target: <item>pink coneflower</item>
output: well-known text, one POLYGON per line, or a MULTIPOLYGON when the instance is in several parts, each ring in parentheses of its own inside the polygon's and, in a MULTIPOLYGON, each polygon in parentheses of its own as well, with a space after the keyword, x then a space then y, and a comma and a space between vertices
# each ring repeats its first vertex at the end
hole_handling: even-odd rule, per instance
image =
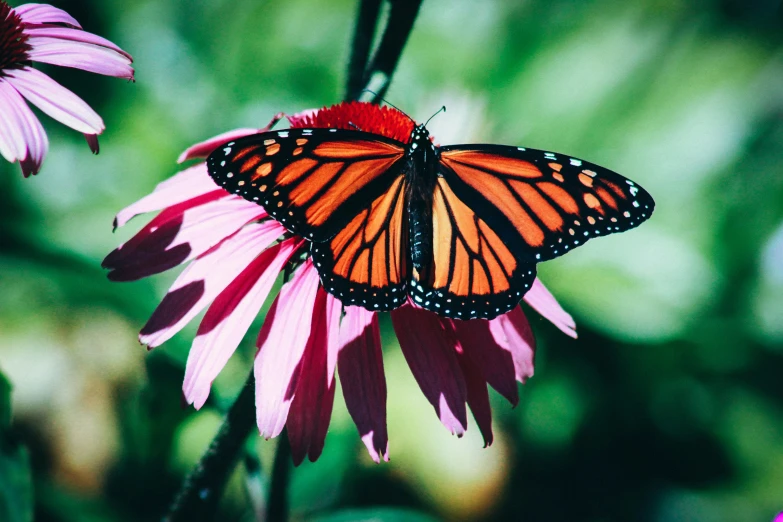
MULTIPOLYGON (((286 268, 290 277, 274 300, 258 336, 255 363, 257 422, 262 437, 276 437, 286 426, 295 463, 317 459, 322 450, 332 410, 335 388, 335 369, 339 374, 346 405, 373 460, 388 459, 386 420, 386 390, 377 313, 358 307, 345 307, 319 285, 319 275, 306 255, 306 241, 290 234, 261 207, 224 191, 212 182, 202 161, 157 186, 154 192, 118 213, 114 225, 121 226, 137 214, 161 210, 137 235, 108 255, 104 262, 112 281, 134 281, 189 261, 143 329, 139 340, 151 348, 161 345, 206 308, 187 361, 184 385, 184 398, 199 409, 207 399, 212 383, 233 353, 271 292, 275 280, 286 268)), ((390 313, 393 326, 412 372, 443 424, 454 434, 461 435, 467 428, 467 408, 472 412, 487 445, 492 442, 491 415, 487 384, 515 405, 518 401, 517 384, 532 376, 535 342, 528 322, 520 307, 492 320, 450 320, 407 304, 390 313)), ((348 127, 351 122, 370 132, 394 136, 411 122, 396 110, 368 104, 351 103, 289 117, 291 127, 348 127)), ((566 333, 575 337, 574 322, 538 280, 524 298, 526 302, 566 333)), ((189 148, 178 161, 201 158, 229 140, 260 131, 240 128, 189 148)))
POLYGON ((56 120, 84 134, 92 151, 98 153, 98 134, 102 133, 105 127, 101 117, 76 95, 33 67, 31 62, 40 62, 81 69, 90 72, 133 80, 132 57, 108 40, 82 30, 78 22, 67 13, 50 5, 30 3, 12 9, 5 1, 0 0, 0 154, 11 162, 19 161, 25 177, 38 172, 48 149, 48 139, 41 124, 27 104, 25 99, 56 120))

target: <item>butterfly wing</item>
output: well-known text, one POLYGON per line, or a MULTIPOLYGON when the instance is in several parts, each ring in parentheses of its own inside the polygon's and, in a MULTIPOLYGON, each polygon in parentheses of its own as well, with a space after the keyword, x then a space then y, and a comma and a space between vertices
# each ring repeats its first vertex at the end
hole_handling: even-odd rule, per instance
POLYGON ((290 231, 311 240, 311 254, 323 286, 346 305, 358 305, 373 310, 390 310, 402 304, 406 295, 407 279, 407 230, 405 216, 404 144, 370 133, 332 129, 291 129, 284 131, 268 132, 237 139, 214 151, 207 159, 208 172, 220 186, 262 206, 290 231))
POLYGON ((650 217, 655 204, 649 193, 629 179, 597 165, 564 155, 530 149, 491 145, 460 145, 440 148, 440 173, 457 196, 491 226, 520 260, 537 262, 557 257, 595 237, 624 231, 635 227, 650 217))
POLYGON ((405 203, 405 181, 403 175, 399 175, 388 190, 380 195, 354 216, 352 220, 327 242, 312 242, 311 249, 313 261, 320 274, 323 286, 346 305, 358 305, 370 310, 387 311, 399 307, 406 299, 408 257, 405 203))
POLYGON ((263 206, 270 215, 282 223, 287 229, 312 241, 328 241, 372 202, 388 191, 400 174, 404 162, 405 144, 378 135, 356 131, 332 129, 291 129, 252 135, 234 140, 215 150, 207 159, 208 172, 217 184, 230 192, 263 206))
POLYGON ((432 208, 433 230, 432 261, 419 273, 413 272, 409 292, 416 304, 446 317, 461 319, 484 318, 490 319, 507 312, 517 305, 536 277, 535 263, 526 261, 517 257, 493 224, 480 217, 466 201, 457 196, 445 177, 438 177, 434 190, 432 208))
POLYGON ((410 293, 418 305, 446 316, 460 319, 475 318, 493 318, 512 309, 532 285, 536 274, 535 263, 556 257, 594 237, 627 230, 648 219, 655 206, 651 196, 634 182, 599 166, 567 156, 536 150, 494 145, 461 145, 440 147, 439 173, 433 196, 433 261, 421 274, 413 272, 410 293))

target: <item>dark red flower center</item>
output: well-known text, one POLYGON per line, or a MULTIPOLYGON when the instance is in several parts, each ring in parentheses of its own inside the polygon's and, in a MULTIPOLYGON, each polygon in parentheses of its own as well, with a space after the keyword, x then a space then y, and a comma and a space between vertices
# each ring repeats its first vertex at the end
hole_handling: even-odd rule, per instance
POLYGON ((22 67, 29 59, 27 53, 32 49, 27 42, 28 36, 23 31, 21 17, 6 3, 0 0, 0 77, 5 69, 22 67))
POLYGON ((365 102, 344 102, 330 107, 321 109, 313 114, 299 120, 292 122, 292 128, 335 128, 347 130, 359 130, 381 135, 408 144, 415 124, 407 115, 396 109, 386 106, 380 106, 365 102))

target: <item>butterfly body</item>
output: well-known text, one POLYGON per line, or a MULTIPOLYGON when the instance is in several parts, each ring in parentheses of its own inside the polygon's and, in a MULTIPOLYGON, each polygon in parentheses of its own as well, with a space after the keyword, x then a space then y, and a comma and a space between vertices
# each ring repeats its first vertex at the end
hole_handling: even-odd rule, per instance
POLYGON ((515 307, 536 278, 536 263, 557 257, 595 237, 633 228, 650 216, 655 205, 650 195, 635 183, 602 167, 565 155, 531 149, 497 145, 462 145, 435 147, 424 124, 412 127, 407 142, 351 128, 300 128, 256 134, 232 141, 214 151, 207 160, 208 172, 221 187, 261 206, 291 231, 309 240, 312 257, 324 288, 347 305, 358 305, 374 311, 392 310, 408 300, 444 316, 460 319, 493 318, 515 307))

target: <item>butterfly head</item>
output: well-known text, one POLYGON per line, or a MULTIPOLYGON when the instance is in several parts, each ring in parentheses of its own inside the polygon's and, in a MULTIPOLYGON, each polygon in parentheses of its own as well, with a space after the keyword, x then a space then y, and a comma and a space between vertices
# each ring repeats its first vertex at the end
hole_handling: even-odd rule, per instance
POLYGON ((430 133, 424 124, 418 124, 412 131, 410 137, 410 141, 408 150, 408 154, 411 155, 425 150, 434 149, 434 147, 430 139, 430 133))

